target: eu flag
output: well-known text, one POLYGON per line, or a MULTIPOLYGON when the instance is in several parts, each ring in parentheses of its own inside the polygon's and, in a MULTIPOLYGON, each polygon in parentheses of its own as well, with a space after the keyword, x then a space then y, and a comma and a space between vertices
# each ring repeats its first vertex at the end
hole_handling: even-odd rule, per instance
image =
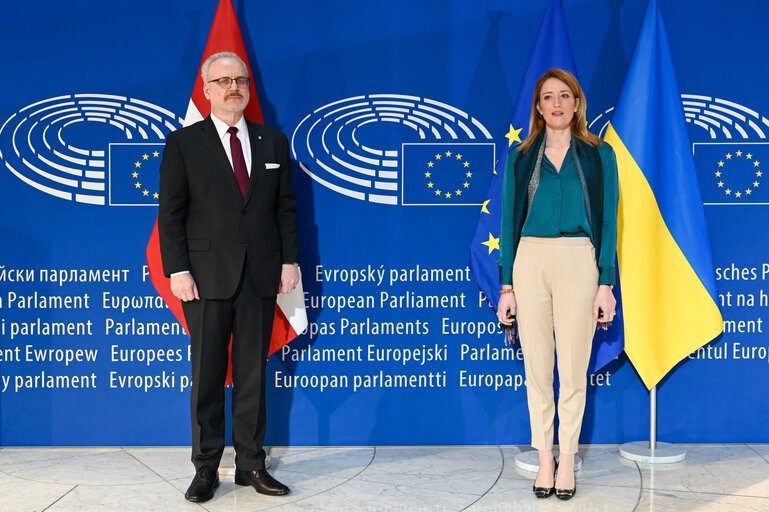
MULTIPOLYGON (((710 242, 679 90, 663 22, 655 0, 651 0, 612 119, 605 136, 616 152, 620 187, 618 247, 619 272, 622 283, 625 330, 625 351, 647 387, 651 389, 682 359, 717 336, 723 329, 722 317, 716 303, 717 291, 710 242)), ((741 190, 750 185, 740 185, 741 190)))
MULTIPOLYGON (((538 78, 550 68, 562 68, 577 75, 562 9, 561 0, 551 0, 548 5, 533 49, 515 105, 508 132, 502 145, 502 150, 483 205, 470 250, 470 267, 479 286, 495 309, 499 301, 500 282, 497 261, 499 254, 499 237, 501 221, 501 197, 503 177, 506 159, 509 152, 527 137, 534 88, 538 78)), ((617 315, 613 324, 608 331, 598 330, 594 339, 589 372, 594 373, 616 357, 622 350, 622 316, 619 300, 619 288, 614 288, 618 300, 617 315)))
POLYGON ((693 148, 695 164, 699 174, 703 203, 708 204, 744 204, 767 203, 769 196, 766 187, 762 186, 765 164, 769 164, 769 144, 757 142, 729 142, 717 143, 710 142, 706 143, 694 143, 693 148))
POLYGON ((402 205, 482 205, 486 192, 477 185, 479 177, 494 168, 494 154, 495 148, 493 143, 403 143, 402 158, 403 166, 402 205))

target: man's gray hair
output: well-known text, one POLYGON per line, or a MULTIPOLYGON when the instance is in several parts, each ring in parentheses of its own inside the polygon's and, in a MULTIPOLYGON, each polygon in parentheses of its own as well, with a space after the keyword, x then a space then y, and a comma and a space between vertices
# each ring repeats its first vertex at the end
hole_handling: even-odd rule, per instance
POLYGON ((246 72, 247 75, 248 69, 246 65, 240 57, 236 54, 232 52, 226 51, 222 51, 224 52, 219 52, 212 55, 207 59, 206 59, 201 68, 201 76, 205 84, 208 80, 208 72, 211 64, 217 60, 224 58, 229 58, 234 60, 240 64, 246 72))

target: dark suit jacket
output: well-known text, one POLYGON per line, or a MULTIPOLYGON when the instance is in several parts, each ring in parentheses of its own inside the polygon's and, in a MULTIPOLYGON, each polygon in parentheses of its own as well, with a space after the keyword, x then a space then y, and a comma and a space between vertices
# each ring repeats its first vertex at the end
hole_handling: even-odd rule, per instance
POLYGON ((237 289, 244 265, 248 265, 257 290, 263 296, 277 295, 281 272, 281 264, 299 262, 295 201, 292 191, 291 164, 287 138, 284 134, 247 120, 252 158, 250 184, 245 200, 241 195, 234 174, 211 117, 168 135, 160 168, 160 192, 158 222, 163 269, 166 276, 189 269, 195 279, 201 298, 224 299, 232 297, 237 289))

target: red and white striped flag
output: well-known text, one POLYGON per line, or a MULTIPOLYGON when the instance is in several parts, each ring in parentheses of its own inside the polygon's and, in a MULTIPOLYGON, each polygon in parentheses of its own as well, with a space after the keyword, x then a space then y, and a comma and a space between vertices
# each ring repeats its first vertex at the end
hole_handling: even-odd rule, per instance
MULTIPOLYGON (((220 0, 215 15, 198 71, 183 125, 187 126, 206 118, 210 113, 210 105, 204 95, 200 68, 207 58, 218 52, 229 51, 238 55, 248 67, 248 76, 253 77, 244 43, 232 0, 220 0)), ((272 354, 304 331, 308 324, 304 302, 301 278, 296 288, 291 293, 278 295, 269 353, 272 354)), ((171 293, 170 280, 164 276, 160 251, 157 220, 156 221, 148 245, 146 253, 150 277, 153 284, 180 323, 187 330, 180 300, 171 293)), ((250 99, 244 113, 247 119, 263 124, 263 117, 253 78, 249 83, 250 99)), ((231 366, 226 383, 231 383, 231 366)))

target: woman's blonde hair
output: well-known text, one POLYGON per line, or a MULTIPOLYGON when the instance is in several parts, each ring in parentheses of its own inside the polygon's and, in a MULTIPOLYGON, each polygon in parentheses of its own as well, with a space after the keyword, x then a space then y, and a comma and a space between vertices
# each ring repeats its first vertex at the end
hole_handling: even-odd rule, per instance
POLYGON ((542 87, 549 78, 556 78, 567 85, 578 102, 577 110, 574 114, 571 123, 571 131, 574 136, 593 146, 597 146, 602 143, 601 139, 587 130, 586 111, 586 102, 584 93, 575 76, 568 71, 558 68, 551 68, 538 78, 536 83, 532 103, 529 131, 527 138, 519 145, 518 150, 525 153, 534 143, 545 128, 545 123, 537 108, 539 104, 542 87))

